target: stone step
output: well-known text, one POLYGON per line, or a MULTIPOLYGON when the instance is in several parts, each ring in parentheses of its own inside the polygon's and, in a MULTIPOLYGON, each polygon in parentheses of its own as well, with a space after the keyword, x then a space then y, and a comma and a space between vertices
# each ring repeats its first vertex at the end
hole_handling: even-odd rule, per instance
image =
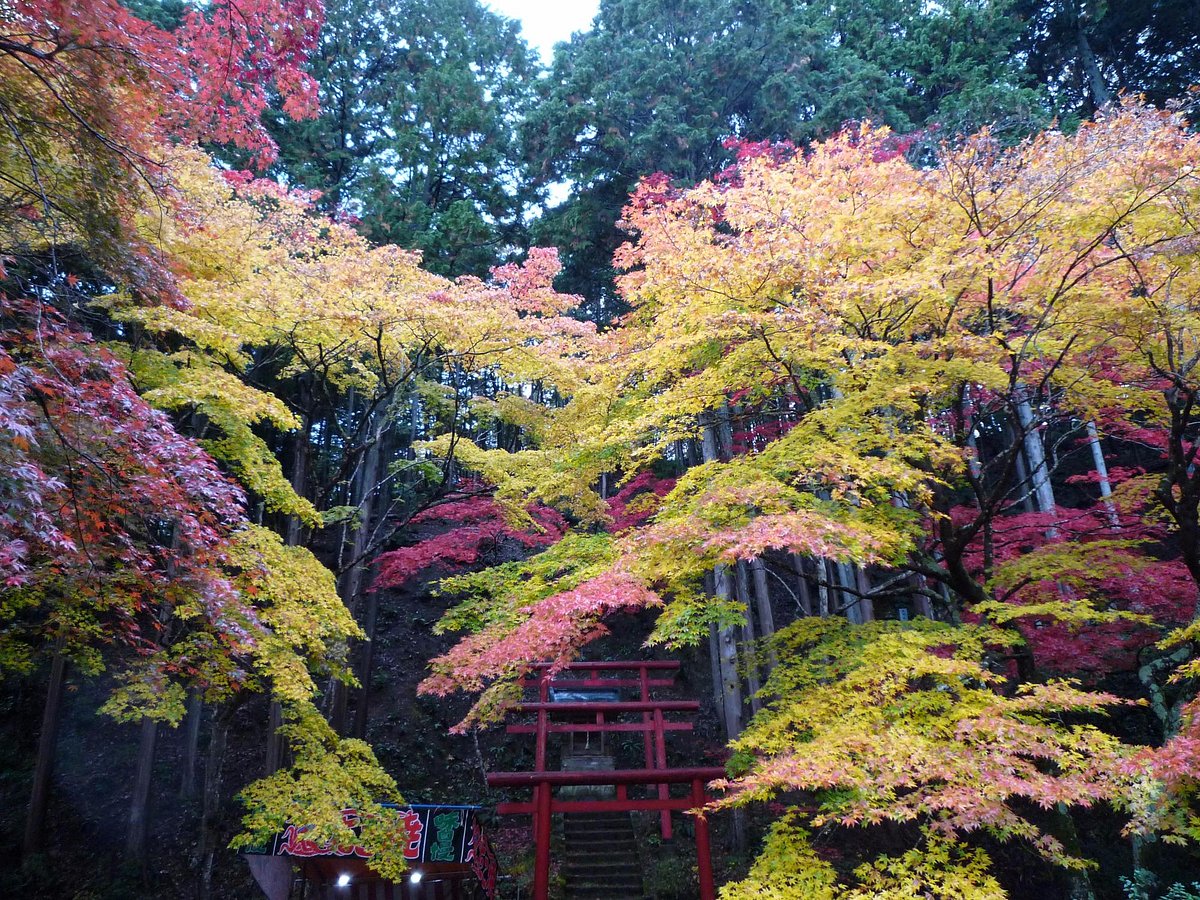
POLYGON ((567 824, 584 824, 592 822, 619 822, 628 826, 630 820, 628 812, 568 812, 562 819, 567 824))
POLYGON ((629 870, 629 857, 606 856, 589 860, 573 856, 563 864, 563 872, 581 872, 585 869, 596 872, 601 875, 624 872, 629 870))
POLYGON ((628 866, 630 854, 636 852, 636 845, 626 845, 622 844, 609 846, 591 846, 576 848, 572 848, 568 855, 568 863, 575 862, 600 863, 610 860, 617 861, 628 866))
POLYGON ((642 896, 642 878, 601 878, 571 878, 569 875, 566 879, 566 889, 571 896, 575 896, 587 890, 600 890, 609 894, 642 896))
POLYGON ((637 845, 621 843, 617 844, 597 845, 584 848, 568 848, 564 862, 577 859, 587 862, 601 861, 612 858, 628 861, 633 860, 636 867, 638 858, 637 845))
POLYGON ((566 813, 563 820, 566 849, 562 870, 566 883, 568 900, 642 900, 644 894, 637 840, 630 814, 625 812, 566 813))
POLYGON ((634 834, 627 831, 614 830, 610 831, 596 831, 572 833, 565 835, 567 844, 582 847, 593 842, 609 843, 616 842, 637 842, 634 834))
POLYGON ((627 817, 624 823, 616 820, 608 822, 563 822, 563 832, 570 834, 577 832, 631 832, 632 827, 627 817))
POLYGON ((622 885, 641 884, 641 878, 640 873, 630 872, 626 864, 620 867, 586 866, 568 867, 562 871, 568 883, 577 882, 593 882, 599 884, 618 884, 622 885))
POLYGON ((569 825, 564 828, 564 834, 568 836, 609 835, 620 835, 633 834, 632 830, 627 824, 623 826, 614 824, 587 824, 569 825))
POLYGON ((597 838, 586 841, 566 841, 568 855, 574 855, 578 853, 589 853, 636 854, 637 846, 635 839, 630 836, 625 837, 605 838, 597 838))

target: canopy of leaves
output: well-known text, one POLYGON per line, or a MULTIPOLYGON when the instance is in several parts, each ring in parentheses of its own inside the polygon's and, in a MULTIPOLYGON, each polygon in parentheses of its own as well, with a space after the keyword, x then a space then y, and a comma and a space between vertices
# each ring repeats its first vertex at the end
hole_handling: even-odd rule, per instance
POLYGON ((937 123, 950 135, 998 120, 1023 133, 1036 118, 1035 99, 1009 50, 1020 26, 1004 2, 931 4, 897 0, 842 5, 728 0, 719 2, 603 0, 593 29, 558 48, 543 100, 528 118, 526 140, 545 180, 572 183, 572 197, 537 223, 535 239, 562 248, 567 265, 564 288, 587 296, 603 320, 613 316, 611 255, 622 239, 612 226, 636 180, 657 171, 690 184, 716 170, 731 156, 723 142, 731 135, 753 139, 802 141, 831 135, 848 121, 866 119, 906 131, 937 123))
POLYGON ((428 270, 452 277, 463 274, 486 275, 519 236, 532 184, 516 143, 515 127, 528 111, 536 68, 533 55, 518 33, 518 25, 497 15, 475 0, 394 0, 386 3, 341 0, 325 4, 326 22, 308 70, 320 85, 321 115, 302 122, 276 116, 272 130, 282 149, 277 167, 292 183, 323 192, 318 204, 329 213, 354 219, 370 240, 421 250, 428 270))

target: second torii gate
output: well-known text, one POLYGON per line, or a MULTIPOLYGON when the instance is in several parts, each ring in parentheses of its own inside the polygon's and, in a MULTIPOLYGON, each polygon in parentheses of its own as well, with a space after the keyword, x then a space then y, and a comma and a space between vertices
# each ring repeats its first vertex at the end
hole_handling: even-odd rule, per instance
MULTIPOLYGON (((565 670, 588 675, 583 679, 548 678, 549 664, 540 664, 540 676, 524 683, 538 690, 538 701, 518 705, 515 711, 536 713, 536 725, 508 725, 508 732, 536 734, 535 764, 532 772, 500 772, 487 775, 489 787, 533 787, 533 800, 498 804, 499 814, 527 814, 533 817, 536 850, 533 900, 548 900, 552 817, 554 813, 660 811, 660 828, 665 839, 672 835, 671 811, 699 808, 709 801, 704 784, 727 773, 720 767, 672 768, 666 767, 665 732, 690 729, 693 723, 666 720, 667 712, 693 712, 699 709, 698 701, 650 699, 650 688, 671 686, 679 662, 663 661, 575 663, 565 670), (552 772, 545 769, 548 734, 606 733, 642 732, 646 767, 642 769, 571 772, 552 772), (640 700, 625 702, 549 702, 550 688, 566 689, 638 688, 640 700), (616 799, 558 799, 553 796, 554 787, 572 785, 615 786, 616 799), (629 798, 629 785, 658 785, 657 797, 629 798), (551 722, 551 716, 561 714, 594 716, 595 722, 551 722), (602 678, 601 672, 637 672, 637 678, 602 678), (689 785, 686 796, 671 797, 671 784, 689 785), (638 714, 641 721, 612 721, 607 717, 638 714)), ((711 900, 715 897, 708 823, 701 815, 694 820, 701 900, 711 900)))

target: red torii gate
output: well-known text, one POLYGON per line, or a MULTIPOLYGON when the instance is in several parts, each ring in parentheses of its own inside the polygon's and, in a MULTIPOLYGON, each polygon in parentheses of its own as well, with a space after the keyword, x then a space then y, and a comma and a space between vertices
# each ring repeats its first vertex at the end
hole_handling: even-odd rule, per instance
MULTIPOLYGON (((533 900, 548 900, 552 817, 554 813, 660 811, 660 829, 665 840, 672 836, 671 811, 699 808, 709 801, 704 784, 727 773, 720 767, 666 768, 665 732, 692 729, 692 722, 667 721, 664 713, 699 710, 698 701, 651 699, 650 688, 671 687, 679 662, 670 661, 576 663, 565 667, 565 671, 588 673, 585 679, 548 678, 549 664, 538 664, 539 677, 522 681, 523 687, 538 689, 538 701, 515 706, 516 711, 536 713, 536 725, 508 725, 508 734, 536 734, 535 764, 533 772, 500 772, 487 775, 487 783, 493 787, 533 787, 533 800, 498 804, 497 813, 532 815, 536 850, 533 900), (644 769, 558 772, 546 771, 546 749, 548 734, 599 733, 642 732, 646 765, 644 769), (549 702, 549 688, 566 689, 638 688, 640 700, 625 702, 549 702), (552 795, 555 787, 571 785, 615 786, 616 800, 559 800, 552 795), (629 785, 658 785, 657 797, 641 799, 628 797, 629 785), (551 714, 595 715, 594 723, 551 722, 551 714), (641 722, 608 722, 607 715, 640 714, 641 722), (670 784, 690 784, 687 796, 670 797, 670 784), (628 672, 637 671, 637 679, 600 677, 601 672, 628 672)), ((714 900, 715 894, 711 865, 711 850, 707 821, 699 815, 694 819, 701 900, 714 900)))

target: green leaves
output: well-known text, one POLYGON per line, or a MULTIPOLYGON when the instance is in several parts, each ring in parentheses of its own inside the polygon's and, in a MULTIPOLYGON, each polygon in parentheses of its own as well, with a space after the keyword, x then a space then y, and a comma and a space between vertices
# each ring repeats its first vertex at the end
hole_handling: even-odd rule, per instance
POLYGON ((775 900, 1003 900, 1007 895, 988 871, 991 862, 986 853, 949 838, 933 829, 924 829, 921 845, 899 856, 883 855, 857 868, 848 884, 813 846, 810 833, 801 826, 802 817, 793 810, 775 822, 747 878, 721 888, 721 900, 755 900, 760 897, 775 900))
MULTIPOLYGON (((996 629, 946 625, 925 620, 902 623, 876 622, 861 626, 834 618, 801 620, 778 633, 774 650, 780 662, 763 687, 764 707, 732 746, 759 758, 748 774, 725 783, 731 794, 714 805, 722 807, 764 800, 792 790, 819 794, 825 801, 811 823, 862 826, 886 821, 927 823, 944 840, 981 829, 1002 840, 1017 838, 1031 842, 1047 859, 1065 865, 1078 864, 1055 839, 1045 834, 1023 810, 1027 802, 1046 808, 1120 801, 1128 784, 1120 772, 1130 750, 1095 726, 1064 722, 1061 712, 1099 712, 1122 701, 1110 695, 1085 692, 1066 682, 1026 685, 1009 697, 999 690, 1004 680, 987 663, 1012 642, 1012 637, 996 629)), ((961 878, 963 884, 994 883, 983 876, 986 858, 951 848, 952 840, 930 859, 942 878, 961 878)), ((856 873, 869 885, 878 885, 919 863, 919 854, 895 860, 880 859, 856 873)))
POLYGON ((352 846, 362 844, 371 854, 371 868, 384 878, 397 879, 407 867, 403 855, 405 843, 395 840, 396 820, 394 811, 380 804, 401 801, 395 781, 382 770, 369 746, 363 741, 338 737, 314 706, 304 701, 285 705, 281 735, 286 739, 294 760, 293 764, 251 784, 239 795, 247 811, 242 821, 243 830, 230 844, 236 849, 258 846, 274 838, 289 825, 312 826, 305 839, 352 846), (346 824, 343 813, 346 808, 357 811, 361 825, 358 835, 346 824))

